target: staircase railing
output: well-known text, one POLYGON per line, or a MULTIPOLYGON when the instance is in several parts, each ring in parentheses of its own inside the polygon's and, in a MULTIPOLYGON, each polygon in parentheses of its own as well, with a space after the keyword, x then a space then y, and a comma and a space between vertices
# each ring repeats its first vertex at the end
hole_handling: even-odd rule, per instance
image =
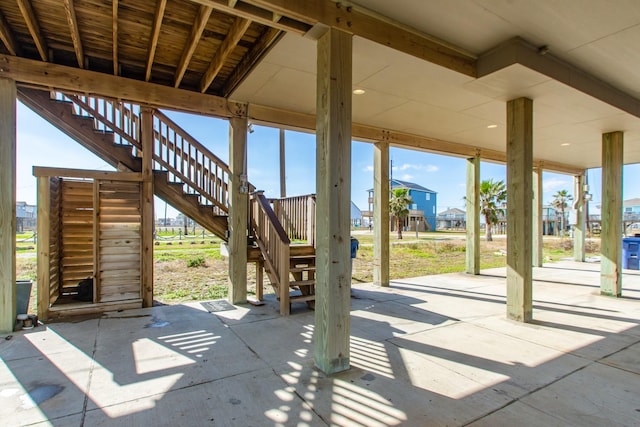
POLYGON ((264 258, 266 270, 272 283, 276 288, 280 301, 280 310, 281 314, 289 313, 289 284, 290 262, 290 240, 271 207, 263 192, 259 191, 252 194, 250 201, 250 222, 258 245, 264 258))
POLYGON ((271 200, 273 207, 278 219, 291 239, 305 241, 310 245, 315 246, 315 225, 316 223, 315 194, 305 195, 271 200))
MULTIPOLYGON (((154 146, 153 160, 155 170, 166 171, 170 182, 178 182, 183 184, 183 191, 188 194, 198 195, 200 204, 213 206, 216 213, 228 213, 228 186, 230 170, 226 164, 160 111, 153 109, 154 146)), ((112 132, 114 136, 114 144, 130 146, 135 157, 141 149, 140 138, 140 105, 106 98, 54 92, 55 99, 71 102, 76 115, 93 118, 95 130, 106 132, 112 132)))

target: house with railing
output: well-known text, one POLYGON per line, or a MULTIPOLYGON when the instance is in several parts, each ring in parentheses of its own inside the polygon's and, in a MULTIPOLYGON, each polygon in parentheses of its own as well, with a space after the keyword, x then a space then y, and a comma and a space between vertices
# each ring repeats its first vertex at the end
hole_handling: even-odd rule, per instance
POLYGON ((446 210, 441 212, 437 216, 437 229, 466 229, 466 213, 464 210, 457 208, 450 208, 446 210))
MULTIPOLYGON (((406 181, 391 179, 390 186, 391 190, 398 188, 406 188, 413 202, 409 207, 409 214, 405 219, 404 229, 408 231, 427 231, 436 229, 436 225, 437 193, 418 184, 406 181)), ((369 207, 368 211, 363 211, 363 216, 368 213, 370 216, 373 211, 374 189, 368 189, 369 196, 368 199, 369 207)), ((392 231, 395 226, 395 221, 391 220, 392 231)))

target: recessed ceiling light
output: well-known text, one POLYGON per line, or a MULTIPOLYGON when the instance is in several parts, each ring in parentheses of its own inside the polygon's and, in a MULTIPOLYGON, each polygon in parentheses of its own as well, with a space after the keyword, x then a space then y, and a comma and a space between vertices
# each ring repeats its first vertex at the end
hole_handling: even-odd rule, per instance
POLYGON ((491 124, 486 127, 489 129, 493 129, 498 127, 498 125, 496 124, 491 124))
POLYGON ((569 146, 572 144, 568 143, 562 143, 561 146, 569 146))
POLYGON ((355 89, 354 91, 353 89, 353 94, 357 95, 361 95, 365 93, 365 90, 363 89, 355 89))

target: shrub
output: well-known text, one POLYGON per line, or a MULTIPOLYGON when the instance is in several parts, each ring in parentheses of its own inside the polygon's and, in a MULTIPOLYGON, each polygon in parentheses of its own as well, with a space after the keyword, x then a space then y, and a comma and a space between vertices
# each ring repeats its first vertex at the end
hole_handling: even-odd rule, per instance
POLYGON ((202 256, 196 256, 198 257, 191 258, 187 260, 187 267, 191 268, 196 267, 200 267, 205 266, 205 258, 202 256))

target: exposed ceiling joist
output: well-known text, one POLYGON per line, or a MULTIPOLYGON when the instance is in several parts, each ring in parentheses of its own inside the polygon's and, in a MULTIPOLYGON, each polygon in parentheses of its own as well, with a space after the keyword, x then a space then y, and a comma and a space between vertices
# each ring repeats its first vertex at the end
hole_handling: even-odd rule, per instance
POLYGON ((158 0, 152 26, 148 51, 148 55, 145 74, 145 81, 149 81, 151 76, 151 72, 160 33, 162 22, 166 8, 167 0, 158 0))
POLYGON ((271 49, 280 37, 284 35, 284 32, 276 28, 268 27, 250 51, 246 53, 227 80, 222 90, 221 96, 228 97, 235 90, 257 64, 262 57, 271 49))
POLYGON ((368 10, 358 6, 345 5, 328 0, 310 1, 288 0, 245 0, 253 5, 269 10, 273 13, 311 24, 311 25, 322 24, 343 30, 352 34, 378 43, 469 76, 476 77, 476 58, 462 49, 368 10))
POLYGON ((0 11, 0 38, 7 49, 11 55, 16 55, 21 51, 15 41, 15 38, 9 24, 6 20, 5 16, 0 11))
MULTIPOLYGON (((76 14, 74 6, 74 0, 63 0, 63 3, 69 27, 71 37, 79 67, 84 69, 84 57, 82 44, 80 36, 76 14)), ((113 1, 117 4, 117 0, 113 1)))
MULTIPOLYGON (((316 125, 316 115, 302 113, 254 104, 248 106, 216 96, 165 86, 54 64, 31 60, 14 56, 0 55, 0 77, 11 78, 22 84, 54 88, 67 91, 91 94, 130 101, 144 105, 224 118, 247 115, 251 121, 268 125, 314 132, 316 125)), ((370 142, 383 140, 397 146, 462 157, 471 157, 479 154, 483 160, 504 163, 506 159, 506 153, 476 147, 357 123, 352 123, 352 138, 370 142)), ((541 165, 547 170, 576 175, 582 174, 583 170, 572 166, 554 162, 534 160, 536 165, 541 165)))
POLYGON ((207 6, 200 6, 198 13, 193 25, 181 58, 176 70, 174 83, 174 87, 179 87, 191 59, 196 48, 210 16, 214 8, 207 6))
POLYGON ((220 45, 213 57, 211 62, 200 83, 200 92, 204 93, 209 87, 221 69, 228 57, 230 55, 249 27, 252 22, 241 17, 237 17, 231 27, 226 37, 220 45))
POLYGON ((16 0, 29 31, 36 45, 38 51, 43 62, 44 61, 48 61, 48 48, 44 38, 42 35, 38 21, 32 6, 30 0, 16 0))
POLYGON ((113 65, 113 75, 119 75, 118 68, 118 8, 118 0, 112 0, 112 39, 113 65))
POLYGON ((261 24, 270 26, 284 31, 293 32, 301 35, 306 33, 313 27, 307 23, 293 19, 286 18, 274 20, 274 12, 263 8, 256 6, 245 1, 213 0, 190 0, 195 3, 208 6, 225 13, 241 17, 261 24))

